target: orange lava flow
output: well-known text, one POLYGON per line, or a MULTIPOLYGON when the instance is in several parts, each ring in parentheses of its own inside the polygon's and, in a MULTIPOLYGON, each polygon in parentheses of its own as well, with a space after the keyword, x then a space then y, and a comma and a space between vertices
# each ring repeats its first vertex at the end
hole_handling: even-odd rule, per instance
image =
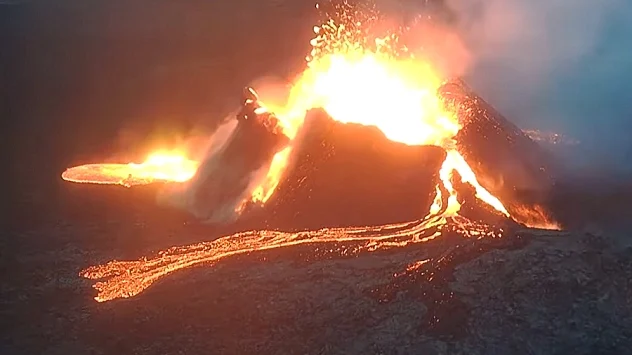
POLYGON ((513 208, 513 212, 518 216, 517 218, 521 223, 530 228, 538 229, 551 230, 562 230, 561 225, 552 219, 540 205, 525 207, 527 206, 518 206, 513 208))
MULTIPOLYGON (((324 25, 313 28, 316 35, 311 42, 313 49, 308 59, 307 68, 294 82, 288 101, 282 104, 266 103, 280 120, 285 134, 294 142, 309 109, 322 107, 333 119, 342 122, 377 126, 389 139, 411 145, 436 145, 444 148, 447 154, 439 172, 439 182, 434 200, 426 217, 412 222, 369 227, 331 228, 295 233, 271 231, 251 231, 223 237, 213 241, 168 249, 154 258, 135 261, 112 261, 106 264, 91 267, 81 272, 81 276, 98 281, 94 286, 99 294, 94 298, 99 302, 135 296, 161 278, 178 270, 202 264, 213 265, 223 258, 252 252, 306 244, 348 242, 353 248, 337 250, 342 254, 365 252, 426 242, 450 230, 471 238, 500 237, 503 231, 468 219, 459 215, 460 205, 457 192, 452 183, 457 172, 463 182, 473 186, 477 197, 501 215, 512 217, 501 201, 480 185, 474 173, 457 148, 456 135, 462 127, 455 113, 448 111, 436 92, 443 81, 428 62, 407 54, 406 50, 397 46, 396 37, 390 34, 380 37, 371 37, 364 29, 375 17, 374 13, 364 14, 339 7, 339 21, 328 20, 324 25)), ((265 176, 252 192, 252 200, 264 202, 273 194, 288 165, 293 145, 286 148, 274 157, 265 176)))
POLYGON ((70 168, 62 173, 62 178, 66 181, 78 183, 105 184, 122 185, 128 187, 153 183, 158 181, 169 182, 183 182, 192 178, 196 172, 199 165, 199 162, 188 159, 181 155, 158 153, 153 153, 144 162, 140 163, 117 164, 113 163, 90 164, 82 165, 70 168))
MULTIPOLYGON (((93 287, 99 291, 94 300, 101 302, 122 298, 128 298, 139 294, 159 279, 176 271, 198 265, 212 265, 224 258, 253 252, 307 244, 342 242, 354 242, 357 246, 335 250, 342 255, 354 255, 361 252, 370 252, 382 249, 401 247, 426 242, 440 236, 444 229, 448 226, 443 218, 435 216, 424 220, 373 227, 343 228, 328 228, 315 231, 292 233, 273 231, 249 231, 217 239, 213 241, 181 247, 175 247, 160 253, 156 258, 133 261, 112 261, 104 265, 94 266, 82 271, 80 276, 95 280, 107 280, 97 282, 93 287)), ((500 237, 502 231, 497 231, 486 225, 464 220, 459 232, 472 238, 500 237)))

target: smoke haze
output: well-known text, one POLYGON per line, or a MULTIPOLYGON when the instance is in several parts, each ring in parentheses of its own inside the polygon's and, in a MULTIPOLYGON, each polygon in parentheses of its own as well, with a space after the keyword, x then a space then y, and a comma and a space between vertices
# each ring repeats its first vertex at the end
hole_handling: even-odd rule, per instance
POLYGON ((456 24, 471 55, 471 62, 465 74, 466 79, 480 94, 520 127, 559 131, 578 139, 583 143, 569 156, 576 166, 592 169, 599 168, 630 171, 632 160, 632 145, 628 137, 632 122, 632 72, 628 69, 632 63, 632 2, 621 0, 588 1, 540 0, 448 0, 448 6, 455 12, 456 24))
POLYGON ((158 197, 158 203, 165 205, 175 207, 187 211, 197 217, 203 219, 211 221, 220 221, 231 220, 235 218, 234 211, 237 206, 238 200, 232 201, 223 206, 218 206, 213 203, 213 199, 209 197, 209 204, 200 204, 197 197, 201 194, 219 194, 223 192, 216 185, 206 186, 210 175, 221 176, 229 176, 233 173, 234 167, 224 165, 222 159, 222 152, 230 142, 237 127, 237 120, 227 120, 225 124, 220 125, 210 138, 207 151, 202 160, 201 165, 193 179, 185 183, 168 186, 159 193, 158 197))

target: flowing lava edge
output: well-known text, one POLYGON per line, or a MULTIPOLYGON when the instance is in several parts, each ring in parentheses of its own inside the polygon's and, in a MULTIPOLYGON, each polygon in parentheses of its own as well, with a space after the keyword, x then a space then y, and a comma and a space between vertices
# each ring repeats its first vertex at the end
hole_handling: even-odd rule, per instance
POLYGON ((226 257, 279 248, 310 244, 351 243, 363 243, 350 250, 343 248, 342 255, 356 255, 362 252, 371 252, 398 247, 403 247, 431 241, 447 232, 453 232, 467 239, 499 238, 504 234, 504 228, 492 227, 487 224, 473 221, 462 216, 446 217, 442 214, 436 214, 416 221, 369 227, 339 228, 326 228, 315 231, 292 233, 273 231, 248 231, 220 238, 210 242, 205 242, 182 247, 174 247, 159 253, 156 258, 133 261, 112 261, 107 264, 89 267, 81 272, 79 276, 98 281, 93 286, 98 292, 95 301, 102 302, 136 296, 152 285, 155 281, 176 271, 200 265, 213 265, 226 257))
POLYGON ((99 281, 92 286, 100 293, 94 300, 101 302, 136 296, 164 276, 178 270, 204 265, 213 266, 225 257, 250 254, 254 252, 302 245, 315 247, 305 254, 294 255, 308 263, 324 260, 355 258, 364 253, 393 251, 418 254, 417 261, 402 265, 402 271, 394 274, 390 281, 362 290, 363 294, 379 304, 387 304, 403 297, 419 299, 427 308, 417 331, 447 340, 456 339, 464 336, 470 309, 454 294, 450 287, 455 269, 460 265, 475 259, 494 249, 519 249, 527 245, 536 233, 536 229, 525 229, 510 222, 503 227, 473 221, 461 216, 444 219, 438 215, 417 221, 372 227, 327 229, 312 232, 288 233, 269 231, 250 231, 208 242, 182 247, 175 247, 160 253, 157 258, 134 261, 112 261, 105 265, 91 267, 82 271, 81 276, 99 281), (432 257, 421 257, 430 249, 443 249, 439 255, 432 257), (243 246, 244 242, 250 244, 251 248, 230 248, 232 246, 243 246), (421 243, 427 244, 428 248, 414 248, 421 243), (256 244, 268 245, 260 249, 252 248, 256 244), (217 253, 219 245, 224 247, 221 253, 217 253), (267 244, 276 240, 280 242, 267 244))

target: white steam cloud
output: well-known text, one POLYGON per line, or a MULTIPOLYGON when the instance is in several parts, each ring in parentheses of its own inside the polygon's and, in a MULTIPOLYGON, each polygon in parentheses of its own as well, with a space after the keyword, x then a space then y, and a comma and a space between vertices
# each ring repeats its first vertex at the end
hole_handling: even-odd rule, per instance
MULTIPOLYGON (((201 160, 201 164, 195 176, 186 183, 168 186, 158 196, 158 203, 186 211, 200 220, 210 223, 227 223, 235 221, 239 216, 236 211, 243 201, 247 200, 254 189, 266 176, 272 159, 253 162, 249 154, 259 155, 252 150, 259 148, 249 146, 249 140, 244 138, 244 134, 252 134, 243 126, 238 124, 235 111, 223 120, 221 125, 212 133, 206 152, 201 160)), ((289 86, 282 80, 272 77, 262 77, 253 82, 252 86, 256 88, 260 98, 264 104, 271 104, 273 108, 279 106, 286 102, 289 94, 289 86)), ((259 137, 250 137, 251 140, 259 137)))
POLYGON ((632 64, 632 2, 625 0, 530 0, 447 0, 447 4, 456 16, 456 25, 471 56, 471 61, 465 76, 467 81, 486 99, 521 127, 557 130, 579 138, 584 144, 579 163, 586 165, 607 159, 611 166, 623 166, 630 157, 630 140, 627 133, 632 127, 632 73, 629 68, 632 64))
POLYGON ((224 182, 230 179, 232 184, 239 185, 235 179, 248 177, 239 176, 239 165, 225 164, 223 151, 229 146, 237 127, 237 120, 227 120, 224 124, 220 125, 210 138, 207 151, 195 176, 189 181, 183 184, 171 185, 164 189, 158 196, 159 203, 180 209, 189 212, 197 218, 211 222, 229 222, 236 218, 235 210, 240 200, 236 194, 232 200, 224 200, 220 206, 215 203, 221 200, 217 195, 224 193, 224 182))

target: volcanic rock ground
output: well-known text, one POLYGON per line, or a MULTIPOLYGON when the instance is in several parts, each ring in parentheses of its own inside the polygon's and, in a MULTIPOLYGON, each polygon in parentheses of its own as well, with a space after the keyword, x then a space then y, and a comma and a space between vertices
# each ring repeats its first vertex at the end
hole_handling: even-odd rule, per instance
MULTIPOLYGON (((59 180, 56 193, 42 197, 50 207, 46 222, 30 223, 28 210, 10 222, 2 242, 2 334, 0 352, 10 354, 250 354, 567 354, 625 354, 632 345, 632 250, 627 232, 617 221, 631 221, 629 211, 613 202, 631 192, 624 184, 617 192, 609 185, 610 196, 593 185, 558 186, 549 201, 567 221, 578 221, 569 233, 526 230, 509 232, 503 238, 471 240, 448 234, 427 243, 343 258, 334 244, 286 248, 225 259, 213 267, 199 267, 174 273, 134 298, 97 304, 91 284, 77 275, 81 269, 114 259, 131 260, 151 255, 172 246, 211 240, 240 228, 203 226, 188 216, 156 205, 155 195, 159 186, 132 188, 67 184, 59 180), (432 260, 413 271, 402 273, 409 264, 428 259, 432 260)), ((347 198, 342 191, 323 190, 319 193, 331 200, 347 198)), ((340 160, 353 156, 353 150, 342 150, 340 160)), ((343 126, 357 132, 370 132, 363 127, 343 126)), ((311 218, 317 225, 320 216, 316 212, 311 218)), ((384 137, 373 135, 375 142, 385 141, 384 137)), ((357 211, 369 213, 369 207, 357 211)))
POLYGON ((139 204, 121 209, 106 218, 91 218, 8 235, 3 244, 3 270, 8 273, 1 286, 3 327, 0 351, 4 354, 189 354, 196 353, 219 354, 508 354, 626 354, 632 343, 632 248, 603 236, 588 233, 522 232, 519 243, 500 244, 477 242, 485 251, 469 250, 442 286, 413 281, 397 291, 391 301, 382 303, 370 292, 400 282, 392 274, 401 273, 407 264, 440 254, 454 244, 454 239, 439 240, 426 245, 343 258, 321 252, 333 246, 293 248, 253 254, 225 260, 213 268, 200 267, 176 273, 135 298, 100 304, 93 301, 94 291, 76 274, 83 267, 113 259, 137 258, 175 244, 210 238, 206 232, 153 208, 139 204), (457 304, 435 313, 448 327, 430 327, 427 322, 428 311, 437 311, 435 301, 424 296, 424 288, 439 287, 445 292, 453 291, 457 304), (19 249, 7 249, 7 240, 19 245, 19 249))
MULTIPOLYGON (((423 244, 342 258, 336 244, 304 246, 253 253, 223 260, 213 267, 197 267, 170 275, 134 298, 103 303, 95 303, 91 283, 77 276, 81 269, 114 259, 133 260, 173 246, 209 240, 241 229, 237 227, 214 227, 197 223, 188 216, 154 204, 158 185, 128 189, 116 186, 75 185, 58 181, 59 194, 54 201, 54 221, 27 226, 26 220, 12 224, 2 244, 3 281, 1 290, 3 327, 0 352, 10 354, 251 354, 625 354, 632 344, 632 249, 625 233, 599 230, 629 216, 629 212, 620 211, 610 196, 561 186, 549 200, 561 210, 573 204, 574 210, 566 210, 565 220, 582 220, 572 232, 521 230, 508 232, 504 237, 473 240, 449 234, 423 244), (430 259, 415 271, 403 272, 409 264, 430 259), (598 211, 585 206, 602 206, 598 211)), ((384 137, 365 127, 334 124, 328 134, 366 138, 374 144, 388 144, 384 137)), ((325 189, 316 192, 333 202, 337 198, 353 207, 356 196, 325 189)), ((336 158, 345 161, 357 154, 343 145, 336 158)), ((364 201, 356 199, 357 214, 370 217, 371 206, 360 208, 364 201)), ((293 198, 296 209, 303 197, 296 190, 282 192, 293 198)), ((320 215, 316 204, 311 223, 324 223, 320 215)), ((378 185, 394 178, 385 174, 371 183, 378 185)), ((624 187, 613 195, 621 196, 631 189, 624 187)), ((364 157, 369 162, 380 158, 379 154, 364 157)), ((324 182, 329 174, 325 170, 320 178, 324 182)), ((326 169, 341 169, 335 163, 326 169)), ((399 148, 405 153, 418 150, 399 148)))
POLYGON ((173 2, 94 3, 63 1, 1 8, 0 15, 7 50, 0 51, 0 58, 7 64, 3 115, 8 139, 3 141, 9 159, 0 244, 0 354, 380 354, 628 354, 631 347, 632 250, 629 246, 632 215, 628 207, 632 191, 627 180, 573 181, 573 185, 556 187, 549 198, 563 220, 576 222, 572 233, 523 233, 518 243, 490 244, 481 251, 470 250, 450 278, 436 286, 455 292, 455 312, 439 313, 453 327, 428 329, 425 316, 436 307, 422 296, 424 282, 410 284, 390 302, 380 303, 369 291, 395 282, 391 274, 402 271, 408 263, 445 251, 453 240, 413 248, 362 255, 356 258, 307 258, 312 248, 286 249, 224 260, 212 269, 202 267, 176 273, 133 299, 97 304, 89 282, 77 276, 82 268, 114 259, 136 259, 169 247, 211 239, 223 231, 212 231, 182 215, 155 206, 155 187, 133 189, 65 185, 58 175, 68 165, 119 150, 117 133, 123 128, 150 132, 152 124, 181 132, 196 119, 237 103, 222 93, 238 91, 244 81, 275 66, 276 73, 286 73, 303 53, 311 28, 312 3, 257 2, 251 11, 236 11, 244 2, 206 2, 193 5, 173 2), (296 32, 297 41, 262 41, 253 34, 269 39, 296 32), (279 52, 281 59, 266 55, 279 52), (219 56, 212 46, 223 48, 219 56), (246 24, 235 30, 236 21, 246 24))

